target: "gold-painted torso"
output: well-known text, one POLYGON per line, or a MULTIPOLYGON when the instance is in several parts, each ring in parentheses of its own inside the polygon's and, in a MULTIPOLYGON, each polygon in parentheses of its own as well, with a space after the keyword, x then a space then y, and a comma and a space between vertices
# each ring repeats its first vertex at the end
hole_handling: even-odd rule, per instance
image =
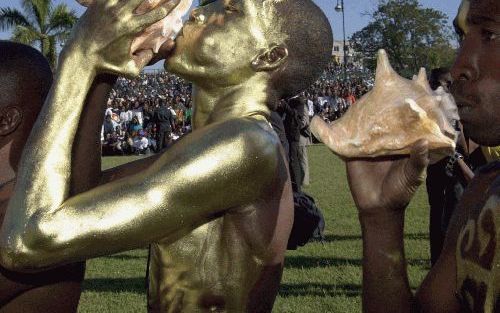
MULTIPOLYGON (((272 294, 276 292, 274 284, 257 284, 266 267, 276 262, 272 261, 280 256, 269 250, 269 243, 279 228, 289 229, 291 220, 279 221, 279 215, 289 215, 292 209, 290 185, 287 178, 285 183, 275 184, 262 198, 243 207, 232 208, 224 214, 187 233, 180 231, 180 239, 175 238, 151 244, 150 251, 148 297, 148 308, 150 312, 249 312, 251 293, 272 294)), ((270 134, 275 135, 266 119, 259 113, 252 117, 270 134)), ((278 177, 283 176, 282 170, 286 168, 283 157, 277 169, 278 177)), ((260 300, 266 302, 265 298, 260 300)))
POLYGON ((262 261, 252 252, 250 245, 237 230, 238 224, 245 221, 245 214, 255 214, 251 212, 245 213, 234 212, 199 227, 186 236, 172 244, 164 243, 152 244, 150 252, 148 301, 149 309, 154 312, 244 312, 249 290, 243 286, 252 286, 259 274, 262 261))

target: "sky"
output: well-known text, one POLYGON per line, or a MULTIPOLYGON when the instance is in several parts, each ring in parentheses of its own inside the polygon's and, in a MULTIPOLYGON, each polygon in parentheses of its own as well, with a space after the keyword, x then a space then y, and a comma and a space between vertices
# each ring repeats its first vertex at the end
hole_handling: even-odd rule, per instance
MULTIPOLYGON (((375 10, 378 0, 344 0, 345 12, 346 36, 349 37, 355 32, 367 25, 370 19, 366 14, 375 10)), ((325 13, 328 17, 332 26, 335 40, 342 40, 342 15, 334 10, 338 0, 313 0, 325 13)), ((457 12, 461 0, 419 0, 420 4, 424 7, 434 8, 443 12, 448 16, 450 25, 457 12)), ((84 8, 79 5, 75 0, 54 0, 55 3, 66 3, 70 8, 75 10, 79 17, 84 12, 84 8)), ((0 0, 0 7, 9 7, 20 8, 20 0, 0 0)), ((0 32, 0 39, 8 39, 10 36, 10 32, 0 32)), ((195 4, 198 1, 194 0, 195 4)))

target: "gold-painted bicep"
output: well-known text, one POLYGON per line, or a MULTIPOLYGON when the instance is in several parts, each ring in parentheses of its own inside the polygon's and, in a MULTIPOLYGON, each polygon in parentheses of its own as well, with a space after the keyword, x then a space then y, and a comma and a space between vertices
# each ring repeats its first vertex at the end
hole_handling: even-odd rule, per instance
POLYGON ((262 122, 249 119, 239 119, 211 125, 194 132, 172 147, 143 172, 108 183, 68 199, 54 212, 37 217, 29 231, 28 253, 20 266, 26 268, 43 268, 141 247, 149 243, 174 237, 180 232, 195 228, 227 210, 252 203, 268 190, 276 174, 279 152, 276 136, 262 127, 262 122))

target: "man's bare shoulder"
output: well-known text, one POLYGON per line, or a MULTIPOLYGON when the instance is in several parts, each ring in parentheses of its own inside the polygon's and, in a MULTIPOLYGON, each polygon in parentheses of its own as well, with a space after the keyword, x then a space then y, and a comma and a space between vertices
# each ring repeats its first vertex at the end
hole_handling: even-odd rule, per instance
POLYGON ((248 158, 257 157, 259 156, 274 159, 280 157, 280 143, 277 135, 266 118, 261 115, 254 115, 252 116, 242 117, 226 120, 222 122, 212 124, 197 131, 206 133, 207 135, 213 132, 223 132, 219 137, 223 140, 232 140, 240 142, 240 148, 248 152, 248 158))

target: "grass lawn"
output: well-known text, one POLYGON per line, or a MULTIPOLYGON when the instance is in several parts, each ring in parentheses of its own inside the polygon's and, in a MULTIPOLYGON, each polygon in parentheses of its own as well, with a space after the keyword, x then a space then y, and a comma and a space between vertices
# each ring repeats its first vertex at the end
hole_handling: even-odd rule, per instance
MULTIPOLYGON (((292 312, 297 313, 320 312, 337 312, 344 313, 361 311, 361 239, 357 213, 347 185, 344 163, 332 154, 322 145, 312 145, 308 149, 311 175, 311 184, 305 191, 314 196, 319 207, 323 210, 326 221, 326 242, 309 244, 297 250, 288 252, 279 295, 274 307, 274 312, 292 312)), ((79 312, 145 312, 145 275, 147 255, 145 250, 137 250, 88 261, 84 288, 79 307, 79 312)), ((411 288, 416 288, 420 283, 429 269, 428 218, 428 208, 425 189, 421 188, 408 209, 406 221, 406 251, 411 288)), ((135 158, 104 158, 103 167, 111 167, 135 158)))

